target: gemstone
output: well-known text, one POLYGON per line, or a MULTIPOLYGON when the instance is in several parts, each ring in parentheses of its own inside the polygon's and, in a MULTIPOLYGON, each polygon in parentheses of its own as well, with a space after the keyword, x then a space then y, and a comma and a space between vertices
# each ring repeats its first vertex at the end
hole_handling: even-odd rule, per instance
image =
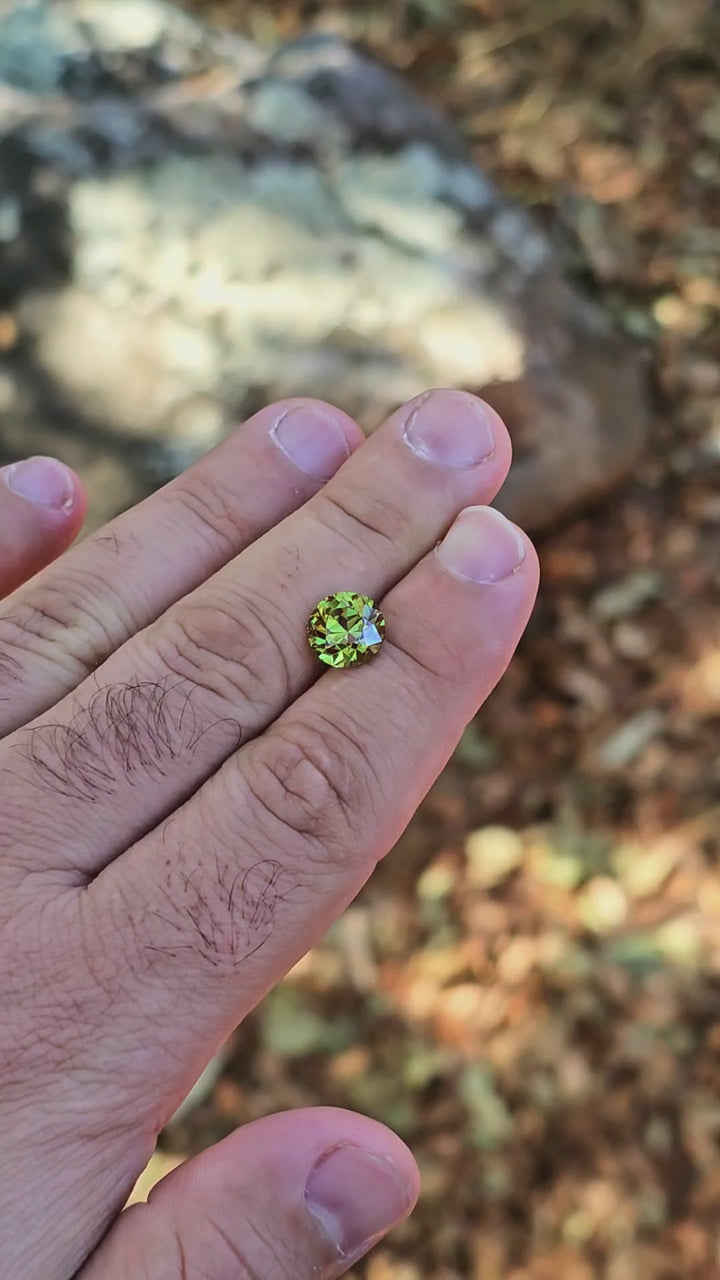
POLYGON ((322 662, 334 668, 345 668, 367 662, 378 652, 383 642, 385 629, 385 619, 373 600, 366 596, 348 591, 342 591, 323 599, 316 606, 309 620, 307 631, 310 647, 322 662))

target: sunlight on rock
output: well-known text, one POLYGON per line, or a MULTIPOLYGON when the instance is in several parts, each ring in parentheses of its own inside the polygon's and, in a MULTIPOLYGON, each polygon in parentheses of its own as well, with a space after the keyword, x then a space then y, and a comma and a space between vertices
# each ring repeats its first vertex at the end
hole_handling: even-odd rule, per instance
POLYGON ((409 147, 402 158, 395 156, 366 158, 359 156, 347 161, 338 171, 337 186, 340 199, 354 220, 395 239, 401 244, 435 253, 446 252, 451 248, 461 226, 460 215, 442 199, 443 164, 427 147, 409 147))
POLYGON ((308 143, 323 136, 323 130, 327 128, 327 113, 301 90, 291 85, 270 83, 259 87, 257 91, 249 96, 248 117, 254 127, 287 143, 295 144, 308 143))
POLYGON ((429 311, 419 324, 416 339, 418 346, 432 365, 446 371, 446 377, 461 384, 471 382, 479 369, 483 369, 483 380, 489 382, 512 381, 521 376, 524 365, 524 345, 517 331, 498 308, 489 307, 479 300, 445 305, 429 311))
MULTIPOLYGON (((75 13, 81 22, 91 24, 93 30, 109 49, 142 49, 158 41, 167 27, 168 17, 167 6, 160 0, 123 0, 122 4, 108 4, 106 0, 75 0, 75 13)), ((182 15, 177 15, 176 22, 182 22, 182 15)))

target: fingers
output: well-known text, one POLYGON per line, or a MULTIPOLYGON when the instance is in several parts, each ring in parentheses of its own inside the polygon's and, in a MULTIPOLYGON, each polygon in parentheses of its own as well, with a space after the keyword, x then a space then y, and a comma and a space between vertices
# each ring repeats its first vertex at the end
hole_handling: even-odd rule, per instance
POLYGON ((253 1123, 169 1175, 154 1188, 147 1204, 127 1209, 78 1280, 168 1280, 247 1280, 333 1280, 342 1275, 389 1230, 408 1215, 418 1195, 418 1175, 414 1161, 400 1140, 380 1125, 362 1117, 329 1108, 278 1115, 253 1123))
MULTIPOLYGON (((37 716, 76 686, 130 636, 157 618, 168 606, 201 583, 247 545, 317 491, 363 439, 360 429, 344 413, 315 401, 294 400, 268 407, 249 421, 243 428, 174 482, 85 541, 0 608, 0 670, 10 672, 0 713, 0 737, 37 716)), ((39 512, 27 503, 23 524, 21 499, 14 500, 15 546, 27 546, 32 527, 31 511, 35 510, 35 527, 72 528, 63 549, 78 530, 80 518, 65 512, 43 513, 41 527, 39 512)), ((32 571, 51 559, 54 553, 39 558, 32 571)))
POLYGON ((467 723, 505 670, 530 613, 537 588, 537 558, 527 539, 498 513, 483 507, 462 513, 438 550, 430 553, 386 598, 387 639, 375 662, 350 672, 330 672, 290 707, 263 736, 242 749, 168 822, 111 865, 93 882, 86 895, 86 949, 97 950, 105 936, 128 940, 132 976, 112 1004, 115 1029, 144 1016, 152 1019, 163 1056, 139 1050, 125 1081, 132 1094, 170 1109, 203 1067, 207 1045, 217 1043, 299 957, 318 940, 390 848, 445 763, 467 723))
POLYGON ((8 594, 65 551, 81 528, 86 513, 86 500, 80 480, 62 463, 52 458, 35 457, 0 468, 0 598, 8 594))
MULTIPOLYGON (((429 550, 466 502, 489 502, 501 485, 510 463, 510 441, 500 419, 473 397, 454 391, 421 397, 398 413, 346 463, 325 489, 110 659, 78 692, 2 748, 12 757, 13 803, 23 813, 41 797, 51 863, 92 874, 171 811, 238 747, 258 734, 317 677, 318 668, 306 643, 305 623, 317 599, 340 587, 359 587, 370 595, 382 595, 429 550)), ((43 865, 41 847, 33 852, 35 867, 43 865)))

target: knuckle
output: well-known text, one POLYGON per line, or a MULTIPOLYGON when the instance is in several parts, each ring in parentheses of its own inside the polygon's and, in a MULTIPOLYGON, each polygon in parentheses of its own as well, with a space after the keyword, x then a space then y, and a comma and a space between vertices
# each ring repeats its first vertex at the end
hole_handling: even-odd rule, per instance
MULTIPOLYGON (((63 665, 74 678, 83 678, 98 667, 116 645, 117 600, 113 604, 111 613, 107 607, 97 609, 98 589, 107 597, 107 584, 98 582, 91 573, 64 574, 63 579, 29 588, 21 600, 11 600, 0 613, 0 668, 13 672, 24 666, 23 659, 30 655, 50 660, 54 665, 63 665)), ((131 625, 133 620, 122 620, 131 625)))
POLYGON ((246 518, 237 498, 218 476, 202 476, 196 471, 176 479, 173 489, 173 497, 180 509, 180 516, 184 529, 190 522, 195 536, 203 538, 213 549, 230 558, 247 542, 249 532, 246 518))
POLYGON ((21 626, 15 617, 0 617, 0 688, 4 691, 0 697, 0 703, 7 701, 9 688, 22 682, 24 669, 23 654, 26 647, 21 626))
MULTIPOLYGON (((67 596, 41 588, 32 591, 21 602, 13 601, 0 612, 0 669, 4 684, 21 679, 29 657, 47 657, 56 665, 75 666, 68 653, 66 643, 68 626, 74 619, 74 611, 67 596)), ((94 659, 93 647, 88 636, 85 642, 85 652, 78 655, 83 672, 94 659)))
POLYGON ((245 781, 256 802, 281 828, 292 841, 307 844, 313 857, 336 859, 367 800, 367 762, 364 751, 353 744, 329 723, 316 718, 276 728, 258 743, 258 747, 243 767, 245 781))
POLYGON ((412 519, 406 510, 378 494, 374 495, 360 489, 349 491, 339 486, 335 489, 330 486, 315 497, 315 503, 321 520, 335 532, 342 534, 356 545, 361 542, 377 546, 378 553, 385 556, 389 545, 396 549, 398 542, 405 540, 412 519))
POLYGON ((206 1222, 209 1238, 205 1264, 195 1257, 194 1241, 185 1242, 180 1230, 177 1242, 178 1249, 179 1273, 181 1280, 220 1280, 220 1277, 232 1275, 237 1280, 261 1280, 271 1274, 280 1276, 296 1274, 285 1267, 278 1268, 279 1256, 277 1246, 273 1243, 270 1231, 267 1237, 254 1227, 252 1220, 247 1217, 241 1218, 242 1232, 238 1230, 237 1215, 231 1229, 220 1223, 217 1216, 208 1215, 206 1222), (205 1267, 202 1271, 198 1270, 198 1265, 205 1267), (192 1266, 189 1260, 192 1253, 192 1266))
MULTIPOLYGON (((181 678, 190 680, 193 685, 216 697, 223 705, 251 704, 259 710, 275 707, 280 699, 289 697, 291 682, 289 660, 260 604, 239 599, 227 604, 217 600, 211 604, 187 604, 160 625, 156 645, 165 667, 181 678)), ((278 627, 278 634, 287 634, 288 627, 278 627)))
POLYGON ((447 696, 448 680, 457 674, 459 655, 456 638, 447 635, 445 628, 435 626, 432 618, 423 625, 418 625, 417 634, 402 642, 396 635, 392 642, 392 650, 397 672, 395 683, 404 703, 414 703, 422 698, 422 703, 442 706, 447 696))

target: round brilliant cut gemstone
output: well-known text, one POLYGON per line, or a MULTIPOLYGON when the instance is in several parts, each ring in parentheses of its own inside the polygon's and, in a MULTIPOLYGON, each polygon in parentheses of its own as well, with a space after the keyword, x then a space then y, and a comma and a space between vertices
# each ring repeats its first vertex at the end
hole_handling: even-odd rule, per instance
POLYGON ((334 668, 345 668, 367 662, 378 652, 383 642, 385 629, 385 619, 373 600, 366 596, 348 591, 341 591, 320 601, 310 617, 307 630, 310 647, 322 662, 334 668))

